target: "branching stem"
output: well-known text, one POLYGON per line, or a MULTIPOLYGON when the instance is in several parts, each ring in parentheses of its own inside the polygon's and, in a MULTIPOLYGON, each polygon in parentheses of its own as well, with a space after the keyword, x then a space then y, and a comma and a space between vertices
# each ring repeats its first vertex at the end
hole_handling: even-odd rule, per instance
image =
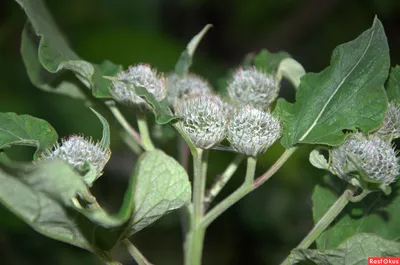
POLYGON ((212 186, 208 192, 205 198, 205 205, 209 205, 212 201, 220 192, 225 186, 231 178, 236 171, 239 166, 242 162, 244 160, 245 156, 241 154, 237 154, 233 161, 231 162, 222 174, 212 186))
MULTIPOLYGON (((133 141, 145 149, 145 147, 138 132, 133 128, 118 109, 113 101, 109 101, 105 103, 114 116, 133 141)), ((133 149, 134 151, 137 149, 133 149)))
POLYGON ((248 158, 248 164, 245 183, 238 189, 229 196, 222 201, 207 213, 204 218, 202 222, 202 227, 207 227, 218 217, 226 210, 237 202, 245 196, 250 192, 257 188, 261 185, 276 173, 297 149, 297 147, 293 147, 286 150, 276 162, 272 165, 270 169, 251 183, 250 182, 250 171, 252 166, 248 167, 254 163, 254 168, 255 166, 255 161, 253 162, 251 157, 248 158))
POLYGON ((192 152, 193 158, 193 167, 194 171, 193 182, 193 208, 191 212, 191 216, 190 229, 187 235, 185 245, 185 265, 200 265, 201 261, 203 245, 204 238, 205 228, 201 227, 200 224, 204 214, 204 196, 206 180, 207 158, 207 153, 203 154, 205 151, 201 149, 197 148, 192 152))
POLYGON ((139 265, 152 265, 137 248, 127 239, 126 238, 123 242, 124 245, 132 257, 137 263, 139 265))
POLYGON ((138 113, 137 115, 137 119, 140 135, 142 140, 143 146, 146 151, 150 151, 155 149, 155 148, 152 142, 149 131, 147 122, 147 118, 145 113, 138 113))
MULTIPOLYGON (((357 188, 351 185, 348 186, 348 187, 324 215, 317 223, 304 239, 300 243, 296 248, 301 249, 307 249, 329 226, 337 217, 343 210, 347 205, 350 201, 356 202, 360 201, 367 196, 371 192, 367 191, 363 191, 360 195, 354 196, 355 192, 356 192, 357 188)), ((287 257, 281 265, 288 265, 291 263, 287 257)))

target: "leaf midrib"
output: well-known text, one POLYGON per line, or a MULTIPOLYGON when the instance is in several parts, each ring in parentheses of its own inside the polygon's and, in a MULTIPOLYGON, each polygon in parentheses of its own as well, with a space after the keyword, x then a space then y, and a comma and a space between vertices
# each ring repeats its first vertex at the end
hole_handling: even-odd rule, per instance
POLYGON ((373 30, 372 30, 370 39, 363 53, 357 62, 349 72, 343 79, 329 98, 316 118, 313 123, 310 127, 299 140, 299 142, 303 141, 309 134, 317 124, 319 120, 325 111, 325 110, 333 98, 347 79, 353 72, 358 66, 361 61, 365 56, 366 53, 370 47, 373 38, 375 34, 375 29, 376 31, 375 25, 376 21, 374 21, 373 30))

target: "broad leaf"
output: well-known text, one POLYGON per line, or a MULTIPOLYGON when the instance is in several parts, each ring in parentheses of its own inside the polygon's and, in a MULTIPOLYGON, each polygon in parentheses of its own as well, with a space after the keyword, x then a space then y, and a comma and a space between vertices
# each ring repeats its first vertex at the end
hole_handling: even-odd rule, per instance
POLYGON ((171 157, 158 150, 144 153, 138 160, 125 195, 122 207, 118 213, 114 215, 109 214, 100 206, 89 192, 84 180, 85 176, 81 176, 68 165, 60 161, 42 162, 37 166, 10 162, 2 157, 0 165, 0 202, 37 231, 52 238, 83 248, 90 250, 98 249, 103 250, 109 250, 120 240, 137 232, 157 220, 165 214, 182 206, 190 201, 191 194, 190 185, 186 171, 171 157))
MULTIPOLYGON (((332 226, 327 229, 321 236, 317 238, 317 247, 323 249, 336 247, 345 240, 356 233, 366 232, 376 234, 386 239, 393 240, 400 237, 400 198, 399 194, 400 188, 400 184, 398 181, 397 187, 392 185, 393 191, 388 197, 381 192, 375 192, 370 194, 360 202, 356 203, 349 203, 340 215, 336 219, 332 226)), ((317 223, 338 198, 337 194, 328 188, 317 185, 314 190, 312 198, 313 202, 313 212, 314 222, 317 223)))
POLYGON ((31 82, 37 87, 47 92, 53 92, 68 96, 77 99, 85 99, 86 97, 85 93, 80 89, 80 82, 77 80, 64 80, 57 84, 57 79, 60 74, 54 74, 49 72, 44 68, 39 60, 38 54, 39 44, 39 37, 34 33, 30 24, 26 24, 24 28, 22 33, 21 44, 21 50, 22 58, 24 62, 26 68, 27 74, 31 82))
POLYGON ((277 72, 279 66, 282 60, 286 58, 290 58, 291 57, 288 53, 284 52, 282 52, 272 53, 265 49, 263 49, 255 56, 253 62, 256 68, 264 71, 271 74, 277 72))
POLYGON ((56 142, 58 137, 56 132, 50 124, 44 120, 33 117, 29 115, 18 115, 14 113, 0 113, 0 150, 13 145, 35 146, 37 149, 34 156, 35 160, 41 152, 51 147, 56 142))
POLYGON ((293 105, 283 100, 278 100, 278 112, 286 114, 283 118, 285 128, 281 142, 286 148, 300 143, 336 145, 342 144, 346 136, 343 130, 360 130, 366 133, 373 131, 382 123, 387 106, 387 100, 383 86, 388 74, 389 64, 389 53, 387 41, 381 22, 375 17, 373 26, 354 40, 337 47, 333 53, 330 66, 320 73, 309 73, 303 76, 296 96, 296 101, 293 105))
POLYGON ((189 69, 192 64, 192 58, 197 47, 201 40, 207 32, 212 26, 211 24, 207 24, 197 35, 194 36, 188 44, 186 48, 181 54, 179 59, 175 66, 175 71, 178 75, 182 76, 188 73, 189 69))
POLYGON ((89 241, 81 227, 77 225, 79 218, 79 214, 67 206, 72 206, 72 200, 78 192, 84 192, 86 186, 81 177, 74 172, 69 166, 60 161, 54 161, 50 163, 42 164, 38 167, 31 165, 24 164, 10 165, 0 164, 0 202, 34 229, 39 232, 49 237, 83 248, 90 250, 91 248, 89 241))
POLYGON ((146 152, 139 158, 138 165, 135 169, 131 185, 135 188, 133 190, 134 212, 127 234, 128 236, 133 234, 155 221, 165 214, 172 210, 177 209, 190 202, 191 196, 191 188, 186 171, 183 168, 176 160, 159 150, 146 152))
POLYGON ((45 90, 64 94, 76 98, 85 98, 85 93, 80 90, 79 85, 71 81, 64 81, 56 85, 56 80, 60 74, 67 70, 73 72, 77 78, 83 82, 83 84, 92 89, 93 95, 97 97, 111 97, 109 90, 110 81, 102 78, 105 75, 111 76, 122 70, 122 66, 106 61, 99 65, 90 63, 80 58, 69 46, 57 27, 42 0, 16 0, 24 10, 28 17, 28 22, 25 26, 22 37, 21 52, 29 76, 33 84, 45 90))
POLYGON ((319 250, 309 249, 296 249, 291 252, 289 259, 289 264, 310 265, 356 265, 367 264, 368 258, 371 257, 395 257, 400 255, 400 243, 392 241, 386 240, 378 236, 371 234, 362 233, 354 236, 345 241, 336 249, 319 250))
POLYGON ((400 104, 400 66, 397 66, 392 68, 390 73, 389 78, 387 85, 387 90, 386 90, 389 101, 398 104, 400 104))

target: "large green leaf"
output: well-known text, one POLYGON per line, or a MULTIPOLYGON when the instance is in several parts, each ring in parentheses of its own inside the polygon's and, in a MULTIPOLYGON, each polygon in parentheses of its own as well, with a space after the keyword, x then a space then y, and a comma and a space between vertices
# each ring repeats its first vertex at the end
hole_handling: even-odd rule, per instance
POLYGON ((114 215, 107 213, 96 201, 89 191, 84 181, 85 176, 81 176, 68 165, 60 161, 41 163, 37 166, 8 162, 4 158, 0 160, 0 202, 37 231, 52 238, 83 248, 90 250, 98 249, 103 250, 109 250, 120 240, 137 232, 169 212, 182 206, 190 201, 191 193, 190 184, 186 171, 173 158, 160 151, 156 150, 142 154, 137 163, 125 195, 122 207, 118 213, 114 215))
MULTIPOLYGON (((400 237, 400 198, 399 194, 400 188, 400 183, 398 182, 397 187, 393 187, 392 192, 388 197, 381 192, 375 192, 370 194, 360 202, 356 203, 350 203, 337 218, 331 227, 328 228, 322 235, 317 238, 317 247, 323 249, 336 247, 342 242, 354 234, 362 232, 373 233, 378 235, 386 239, 393 240, 400 237)), ((313 215, 315 223, 318 222, 327 211, 337 200, 338 196, 335 192, 328 188, 317 185, 314 190, 312 198, 313 202, 313 215)))
POLYGON ((13 145, 35 146, 37 149, 34 155, 36 159, 41 152, 51 147, 56 142, 58 137, 56 132, 50 124, 44 120, 33 117, 29 115, 18 115, 14 113, 0 113, 0 150, 13 145))
POLYGON ((360 129, 366 133, 375 130, 382 123, 387 106, 387 100, 383 86, 388 74, 389 64, 389 53, 387 41, 381 22, 376 18, 371 28, 352 41, 337 47, 333 53, 330 66, 320 73, 309 73, 303 76, 296 96, 296 101, 293 105, 282 99, 278 101, 278 113, 286 114, 283 119, 285 129, 283 134, 282 143, 286 148, 299 143, 338 145, 343 142, 346 136, 343 130, 353 130, 360 129))
POLYGON ((0 163, 0 202, 11 211, 37 231, 49 237, 83 248, 91 250, 89 240, 85 235, 82 228, 77 225, 79 218, 77 212, 67 207, 72 205, 71 199, 79 192, 84 192, 86 186, 81 177, 74 172, 72 168, 60 161, 54 161, 50 163, 42 164, 38 167, 26 164, 8 165, 0 163))
POLYGON ((398 104, 400 104, 400 67, 399 65, 397 66, 392 68, 390 73, 389 78, 387 85, 387 94, 389 101, 394 102, 398 104))
POLYGON ((158 219, 163 215, 172 210, 177 209, 190 202, 191 196, 191 186, 186 172, 182 166, 173 158, 167 155, 163 152, 159 150, 146 152, 139 158, 138 165, 135 169, 132 184, 134 188, 133 192, 134 212, 127 233, 128 236, 135 233, 158 219))
POLYGON ((106 228, 112 228, 119 227, 124 223, 129 220, 129 224, 124 226, 124 236, 130 236, 158 219, 168 212, 181 207, 190 201, 191 194, 190 183, 186 172, 176 160, 159 150, 146 152, 139 157, 124 198, 124 202, 118 214, 116 215, 109 215, 98 205, 93 205, 88 209, 80 209, 80 211, 90 219, 106 228))
POLYGON ((81 91, 78 83, 71 81, 64 81, 57 83, 57 79, 60 74, 66 71, 72 71, 79 80, 85 85, 92 89, 93 95, 101 98, 105 97, 110 98, 111 96, 109 90, 110 81, 102 78, 103 75, 112 76, 122 70, 122 66, 106 61, 99 65, 90 63, 80 58, 69 46, 57 27, 53 19, 49 13, 42 0, 16 0, 24 10, 28 17, 28 22, 25 26, 22 36, 21 52, 29 76, 33 84, 45 90, 64 94, 76 98, 85 98, 85 93, 81 91))
POLYGON ((289 258, 290 264, 309 265, 356 265, 367 264, 368 258, 371 257, 394 257, 400 255, 400 243, 392 241, 386 240, 378 236, 371 234, 362 233, 354 236, 345 241, 336 249, 319 250, 307 249, 296 249, 292 251, 289 258))

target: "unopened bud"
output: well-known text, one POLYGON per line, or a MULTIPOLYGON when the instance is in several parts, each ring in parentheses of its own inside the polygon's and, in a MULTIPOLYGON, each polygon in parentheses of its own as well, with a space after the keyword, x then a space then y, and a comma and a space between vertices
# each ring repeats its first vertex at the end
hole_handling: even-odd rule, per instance
POLYGON ((200 77, 196 75, 191 74, 184 77, 181 77, 176 74, 172 74, 167 77, 168 101, 171 106, 175 106, 178 100, 180 100, 186 97, 196 96, 211 95, 211 88, 208 82, 200 77))
POLYGON ((177 116, 182 118, 182 128, 197 148, 208 149, 221 142, 225 138, 226 128, 226 119, 223 102, 218 97, 212 96, 199 96, 197 97, 191 97, 179 101, 175 107, 175 113, 177 116))
POLYGON ((48 150, 41 155, 40 160, 42 161, 58 159, 66 162, 71 165, 74 169, 80 173, 82 173, 88 168, 85 168, 85 163, 89 163, 93 167, 95 168, 98 176, 102 175, 102 172, 111 155, 110 149, 102 146, 99 142, 95 143, 90 139, 87 139, 82 136, 74 135, 62 140, 61 144, 56 144, 53 150, 48 150))
POLYGON ((232 147, 238 152, 251 156, 256 156, 266 151, 281 135, 281 125, 277 118, 276 118, 269 113, 255 108, 249 105, 241 107, 237 113, 233 116, 228 125, 228 131, 227 138, 231 144, 232 147))
POLYGON ((140 87, 146 88, 149 93, 153 94, 156 100, 159 101, 163 100, 166 96, 166 92, 165 81, 162 75, 158 74, 157 70, 153 69, 148 65, 144 64, 137 64, 139 65, 132 66, 126 71, 122 71, 115 78, 124 82, 116 81, 112 81, 112 88, 111 93, 116 101, 138 107, 140 108, 151 109, 151 107, 148 103, 135 93, 134 88, 129 86, 140 87))
POLYGON ((384 120, 381 126, 375 133, 378 136, 383 139, 391 141, 400 137, 400 111, 399 107, 393 104, 389 104, 384 120))
POLYGON ((250 105, 261 108, 267 108, 277 97, 279 92, 280 86, 279 82, 273 75, 269 75, 254 68, 248 69, 241 69, 237 70, 229 84, 227 88, 230 96, 232 100, 238 104, 245 105, 250 105))
POLYGON ((354 162, 351 158, 352 155, 359 161, 360 165, 359 165, 368 177, 369 178, 377 181, 381 181, 385 184, 388 185, 396 180, 399 168, 398 165, 395 151, 392 147, 389 142, 383 140, 376 135, 372 135, 368 138, 359 132, 350 136, 344 141, 342 145, 332 148, 331 155, 331 164, 332 168, 337 175, 348 182, 352 183, 352 173, 354 173, 354 162))

